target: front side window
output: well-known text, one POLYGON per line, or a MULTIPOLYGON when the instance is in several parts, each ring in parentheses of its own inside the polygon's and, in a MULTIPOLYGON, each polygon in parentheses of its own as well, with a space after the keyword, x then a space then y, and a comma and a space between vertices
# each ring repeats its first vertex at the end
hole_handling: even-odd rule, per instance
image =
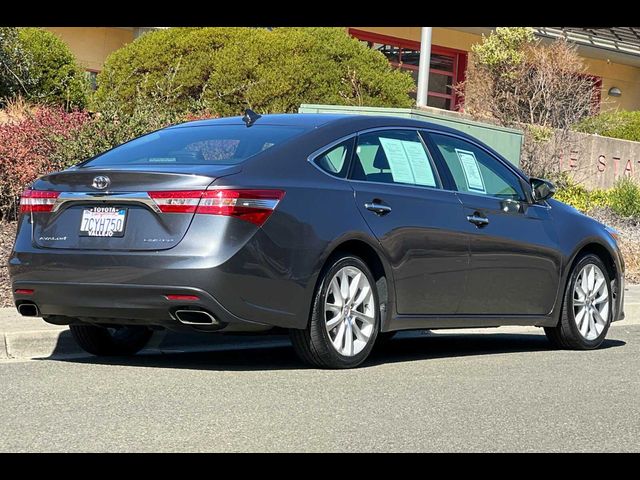
POLYGON ((355 180, 383 183, 390 183, 431 187, 439 187, 437 175, 431 159, 419 136, 418 132, 413 130, 389 130, 359 135, 354 157, 351 178, 355 180))
POLYGON ((304 131, 304 128, 269 125, 253 125, 250 129, 243 125, 203 125, 164 129, 140 137, 106 152, 82 164, 81 167, 100 167, 124 165, 146 165, 199 164, 203 165, 216 164, 237 164, 263 151, 287 141, 304 131))
POLYGON ((522 200, 526 199, 517 176, 504 165, 482 149, 460 138, 444 135, 431 133, 430 135, 443 157, 453 177, 457 191, 492 196, 505 199, 522 200))

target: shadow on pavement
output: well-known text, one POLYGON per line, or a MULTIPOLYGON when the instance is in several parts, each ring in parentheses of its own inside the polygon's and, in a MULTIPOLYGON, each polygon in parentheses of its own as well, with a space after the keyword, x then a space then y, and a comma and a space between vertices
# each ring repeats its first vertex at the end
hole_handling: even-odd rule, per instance
MULTIPOLYGON (((304 365, 296 356, 286 336, 244 337, 235 345, 227 340, 224 350, 189 352, 144 354, 130 357, 106 357, 62 358, 50 357, 45 360, 106 365, 110 365, 226 371, 298 370, 311 368, 304 365)), ((515 353, 554 351, 544 335, 536 334, 431 334, 423 335, 411 332, 402 334, 385 345, 377 346, 367 360, 360 368, 365 368, 383 364, 445 358, 515 353)), ((607 339, 599 349, 605 349, 626 345, 623 340, 607 339)))

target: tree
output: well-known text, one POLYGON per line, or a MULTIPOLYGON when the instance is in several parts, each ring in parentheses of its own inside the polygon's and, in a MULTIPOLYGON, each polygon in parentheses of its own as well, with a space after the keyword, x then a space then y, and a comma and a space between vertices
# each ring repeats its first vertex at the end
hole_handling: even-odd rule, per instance
POLYGON ((476 117, 490 117, 505 126, 524 128, 525 140, 521 157, 521 167, 531 175, 557 177, 559 173, 559 156, 568 150, 572 127, 582 119, 590 115, 594 106, 594 80, 586 74, 585 65, 573 46, 561 39, 547 45, 537 42, 530 28, 499 28, 472 48, 465 82, 457 87, 464 98, 464 111, 476 117))
POLYGON ((216 27, 212 28, 172 28, 148 33, 109 56, 99 77, 95 107, 100 108, 108 98, 116 97, 123 108, 130 109, 141 98, 159 99, 169 106, 185 110, 206 108, 221 115, 240 114, 244 108, 249 107, 260 113, 293 112, 303 103, 328 103, 337 104, 406 107, 411 106, 410 91, 415 87, 410 76, 391 67, 384 56, 353 39, 342 28, 277 28, 273 29, 216 27))
POLYGON ((33 84, 30 70, 31 64, 20 41, 17 28, 9 27, 0 27, 0 106, 5 104, 6 100, 19 95, 26 95, 30 90, 33 84))
POLYGON ((19 40, 23 50, 30 63, 30 74, 32 78, 32 85, 27 90, 26 97, 33 102, 60 105, 67 109, 84 107, 87 101, 88 89, 88 82, 83 71, 78 65, 74 56, 65 43, 53 34, 42 29, 36 28, 20 28, 18 32, 19 40))

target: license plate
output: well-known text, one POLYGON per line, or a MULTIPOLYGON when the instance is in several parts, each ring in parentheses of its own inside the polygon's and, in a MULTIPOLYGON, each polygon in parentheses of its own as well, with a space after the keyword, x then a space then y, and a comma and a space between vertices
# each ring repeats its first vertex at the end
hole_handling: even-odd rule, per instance
POLYGON ((126 209, 122 208, 107 207, 84 208, 80 229, 80 236, 99 237, 122 237, 124 234, 126 215, 126 209))

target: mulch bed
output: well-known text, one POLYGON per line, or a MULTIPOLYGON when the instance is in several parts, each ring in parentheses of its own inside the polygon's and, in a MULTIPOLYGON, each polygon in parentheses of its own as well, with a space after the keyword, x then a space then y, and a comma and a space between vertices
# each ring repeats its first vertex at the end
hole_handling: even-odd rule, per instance
POLYGON ((13 306, 11 288, 8 273, 7 263, 10 252, 12 248, 15 237, 16 226, 16 222, 4 222, 0 221, 0 307, 6 307, 13 306))

